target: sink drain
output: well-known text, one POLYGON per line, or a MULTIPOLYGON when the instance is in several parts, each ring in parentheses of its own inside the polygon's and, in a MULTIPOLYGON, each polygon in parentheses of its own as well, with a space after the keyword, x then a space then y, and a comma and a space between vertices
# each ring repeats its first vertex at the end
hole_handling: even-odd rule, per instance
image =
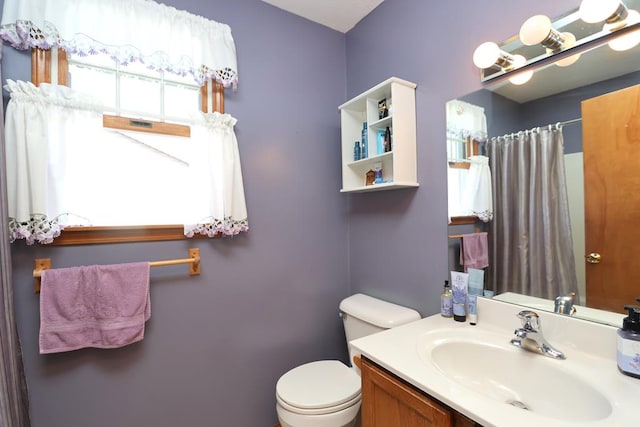
POLYGON ((516 400, 508 402, 507 403, 515 407, 526 410, 529 410, 529 408, 523 403, 519 401, 514 401, 516 400))

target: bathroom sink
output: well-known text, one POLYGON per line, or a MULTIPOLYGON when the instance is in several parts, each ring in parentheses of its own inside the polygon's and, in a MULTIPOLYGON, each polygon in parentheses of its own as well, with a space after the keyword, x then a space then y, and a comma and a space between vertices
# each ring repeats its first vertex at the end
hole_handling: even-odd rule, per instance
MULTIPOLYGON (((612 406, 608 399, 596 389, 597 385, 589 382, 588 374, 581 375, 579 369, 571 368, 571 360, 555 360, 514 347, 509 344, 509 337, 489 332, 473 333, 458 330, 440 331, 423 334, 419 341, 418 350, 423 361, 434 365, 441 374, 467 389, 477 392, 484 398, 496 401, 555 420, 576 422, 600 420, 609 416, 612 411, 612 406)), ((595 374, 590 378, 598 378, 595 374)))

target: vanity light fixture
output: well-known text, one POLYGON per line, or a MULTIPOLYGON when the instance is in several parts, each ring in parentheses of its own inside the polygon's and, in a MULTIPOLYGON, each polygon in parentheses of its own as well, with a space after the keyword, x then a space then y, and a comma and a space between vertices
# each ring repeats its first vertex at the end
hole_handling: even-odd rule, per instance
MULTIPOLYGON (((545 47, 548 55, 573 47, 576 43, 576 36, 569 32, 560 32, 554 29, 550 19, 544 15, 535 15, 526 20, 521 27, 519 33, 520 39, 524 45, 533 46, 540 44, 545 47)), ((559 66, 568 66, 576 62, 580 56, 578 53, 567 58, 554 62, 559 66)))
POLYGON ((579 9, 579 16, 584 22, 591 23, 596 23, 604 21, 608 23, 623 21, 627 17, 628 11, 625 5, 619 0, 582 0, 579 9))
MULTIPOLYGON (((475 49, 473 56, 473 63, 479 68, 484 69, 496 66, 505 71, 512 72, 526 64, 526 58, 521 55, 512 55, 499 48, 497 44, 493 42, 484 42, 475 49)), ((533 71, 524 71, 516 74, 508 80, 513 84, 520 85, 529 81, 533 75, 533 71)))
MULTIPOLYGON (((612 32, 640 22, 640 13, 635 10, 629 10, 621 0, 582 0, 579 10, 580 19, 588 23, 595 23, 604 21, 603 31, 608 32, 612 32)), ((617 51, 621 51, 628 50, 640 44, 640 30, 637 30, 614 39, 608 43, 610 48, 617 51)))

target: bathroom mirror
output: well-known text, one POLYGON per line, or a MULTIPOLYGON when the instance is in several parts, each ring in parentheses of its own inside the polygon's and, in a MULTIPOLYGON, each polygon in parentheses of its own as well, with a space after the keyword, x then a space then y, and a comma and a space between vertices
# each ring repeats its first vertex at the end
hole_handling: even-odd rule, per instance
MULTIPOLYGON (((552 58, 547 58, 545 63, 538 66, 529 82, 522 85, 510 84, 507 76, 490 80, 482 90, 455 99, 483 108, 486 116, 488 137, 496 136, 560 122, 567 122, 563 129, 567 183, 571 208, 574 254, 580 292, 583 297, 578 303, 587 307, 578 307, 575 316, 591 320, 619 326, 620 314, 611 313, 598 316, 596 310, 588 309, 589 299, 586 288, 585 235, 583 190, 585 185, 582 179, 583 160, 582 155, 582 127, 580 122, 581 112, 581 101, 624 88, 640 84, 640 44, 627 50, 617 51, 609 47, 613 37, 607 36, 599 40, 593 40, 583 48, 577 61, 569 66, 563 67, 557 66, 552 58)), ((510 294, 499 298, 505 301, 527 306, 537 310, 553 310, 553 303, 545 304, 524 295, 510 294)), ((640 275, 640 268, 629 262, 626 269, 631 286, 635 286, 640 275)), ((640 24, 635 23, 620 35, 640 37, 640 24)), ((629 8, 640 8, 640 1, 625 1, 629 8)), ((496 268, 498 263, 509 263, 510 259, 494 260, 489 269, 496 268)), ((640 206, 629 206, 629 212, 638 212, 640 206)), ((616 149, 612 144, 607 146, 603 140, 603 149, 616 149)), ((452 227, 449 234, 459 234, 458 229, 452 227)), ((558 59, 568 58, 567 54, 559 55, 558 59)), ((450 254, 452 245, 460 244, 450 240, 450 254)), ((632 236, 625 235, 625 239, 633 239, 632 236)), ((450 269, 455 269, 455 265, 449 265, 450 269)))

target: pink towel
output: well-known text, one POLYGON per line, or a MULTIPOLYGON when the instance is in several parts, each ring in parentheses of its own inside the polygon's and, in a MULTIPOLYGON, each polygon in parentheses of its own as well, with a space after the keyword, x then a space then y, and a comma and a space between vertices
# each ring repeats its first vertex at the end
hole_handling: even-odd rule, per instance
POLYGON ((46 270, 42 272, 40 303, 40 325, 39 344, 40 354, 69 351, 87 347, 106 348, 121 347, 142 340, 144 336, 145 323, 150 317, 149 262, 112 265, 99 265, 46 270))
POLYGON ((462 235, 460 251, 460 263, 464 266, 465 272, 469 268, 476 268, 481 269, 489 266, 488 255, 487 232, 481 232, 462 235))

